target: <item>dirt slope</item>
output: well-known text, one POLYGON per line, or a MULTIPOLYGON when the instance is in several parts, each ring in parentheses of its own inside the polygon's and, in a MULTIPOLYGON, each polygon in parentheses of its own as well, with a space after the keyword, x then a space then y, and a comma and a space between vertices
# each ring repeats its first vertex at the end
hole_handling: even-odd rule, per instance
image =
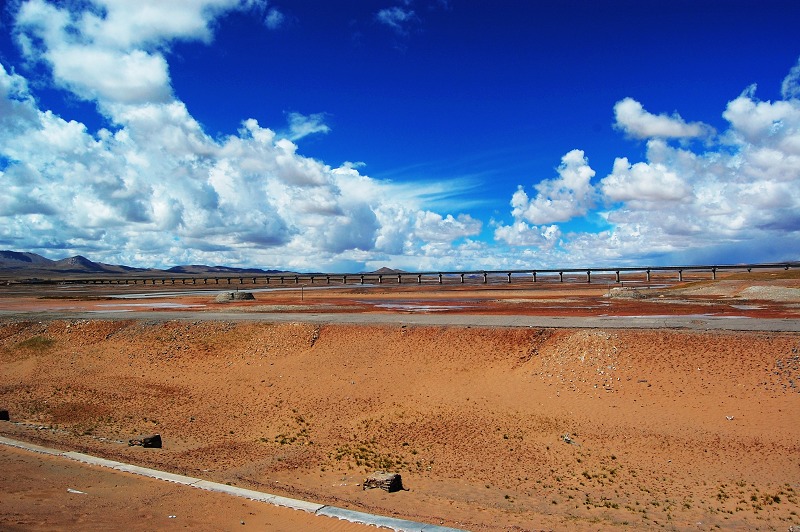
POLYGON ((0 407, 10 409, 13 423, 0 423, 1 433, 218 481, 399 517, 477 530, 664 526, 668 528, 778 528, 799 525, 800 417, 800 335, 785 333, 721 333, 665 331, 508 329, 202 322, 93 321, 0 322, 0 407), (366 473, 378 469, 401 472, 408 491, 392 494, 359 488, 366 473), (166 445, 160 450, 127 447, 128 438, 151 432, 160 432, 166 445))

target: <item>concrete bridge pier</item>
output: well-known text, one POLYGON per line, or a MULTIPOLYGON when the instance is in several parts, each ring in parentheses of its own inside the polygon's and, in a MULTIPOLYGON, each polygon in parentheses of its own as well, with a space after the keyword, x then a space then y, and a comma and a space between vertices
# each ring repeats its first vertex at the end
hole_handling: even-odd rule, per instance
POLYGON ((326 276, 326 283, 329 284, 330 284, 330 276, 326 276))
POLYGON ((532 282, 537 282, 537 273, 538 272, 534 271, 532 273, 532 282))
POLYGON ((401 274, 398 274, 397 279, 398 280, 398 284, 401 284, 402 282, 402 278, 401 274))
POLYGON ((683 280, 682 270, 678 270, 678 276, 679 282, 682 282, 683 280))
POLYGON ((462 272, 460 275, 460 283, 463 284, 464 282, 464 275, 462 272))
POLYGON ((418 274, 417 277, 418 284, 421 284, 422 280, 422 275, 420 274, 418 274))
POLYGON ((559 272, 560 282, 564 283, 563 282, 563 272, 559 272))
POLYGON ((712 268, 711 273, 712 271, 712 280, 716 280, 716 268, 712 268))
POLYGON ((439 273, 438 276, 438 282, 440 285, 443 284, 443 277, 441 273, 439 273))
POLYGON ((651 272, 650 270, 646 270, 646 279, 648 283, 651 281, 651 272))
POLYGON ((343 284, 347 285, 347 276, 345 275, 343 275, 342 280, 343 284))
POLYGON ((360 275, 360 284, 364 285, 364 275, 360 275))
POLYGON ((513 275, 509 272, 510 273, 507 273, 508 281, 509 285, 511 282, 511 277, 513 275))
POLYGON ((299 284, 299 276, 295 276, 294 278, 295 284, 299 284))
POLYGON ((587 270, 587 283, 590 284, 591 284, 591 270, 587 270))
POLYGON ((620 283, 620 273, 621 272, 617 271, 615 273, 615 281, 616 283, 620 283))
POLYGON ((379 275, 378 278, 378 283, 381 284, 382 284, 383 280, 383 276, 381 275, 379 275))
POLYGON ((486 284, 488 283, 488 274, 485 272, 483 272, 483 283, 486 284))

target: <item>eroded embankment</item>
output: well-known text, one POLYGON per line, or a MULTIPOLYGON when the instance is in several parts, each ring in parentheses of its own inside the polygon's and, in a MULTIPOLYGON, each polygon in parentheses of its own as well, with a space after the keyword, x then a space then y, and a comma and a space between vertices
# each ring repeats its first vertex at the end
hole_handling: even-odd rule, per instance
POLYGON ((16 424, 0 425, 4 433, 221 481, 420 520, 471 528, 624 525, 782 526, 798 523, 797 474, 800 469, 800 335, 784 333, 720 333, 664 331, 515 329, 199 322, 98 321, 0 322, 0 407, 9 409, 16 424), (409 491, 389 496, 360 491, 364 473, 378 469, 401 472, 409 491), (160 450, 129 448, 124 442, 138 434, 160 432, 166 445, 160 450))

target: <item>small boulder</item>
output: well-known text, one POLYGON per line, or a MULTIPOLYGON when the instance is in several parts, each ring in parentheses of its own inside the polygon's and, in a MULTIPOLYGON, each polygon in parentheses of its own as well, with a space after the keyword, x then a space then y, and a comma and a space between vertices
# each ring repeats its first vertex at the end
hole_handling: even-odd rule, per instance
POLYGON ((391 493, 392 492, 403 490, 402 480, 400 475, 395 473, 387 473, 379 471, 369 475, 363 483, 363 488, 364 490, 368 489, 379 488, 391 493))
POLYGON ((129 440, 129 446, 141 446, 145 448, 162 448, 162 440, 160 434, 155 434, 153 435, 141 436, 137 438, 129 440))
POLYGON ((4 409, 0 411, 0 421, 10 421, 10 418, 9 411, 4 409))

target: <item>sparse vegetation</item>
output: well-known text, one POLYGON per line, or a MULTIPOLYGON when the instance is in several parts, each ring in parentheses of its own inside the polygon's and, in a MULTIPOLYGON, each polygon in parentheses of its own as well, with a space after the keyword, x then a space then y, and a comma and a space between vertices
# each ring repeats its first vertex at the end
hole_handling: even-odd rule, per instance
POLYGON ((55 343, 54 339, 38 335, 22 341, 17 344, 18 348, 36 351, 44 351, 52 347, 55 343))

